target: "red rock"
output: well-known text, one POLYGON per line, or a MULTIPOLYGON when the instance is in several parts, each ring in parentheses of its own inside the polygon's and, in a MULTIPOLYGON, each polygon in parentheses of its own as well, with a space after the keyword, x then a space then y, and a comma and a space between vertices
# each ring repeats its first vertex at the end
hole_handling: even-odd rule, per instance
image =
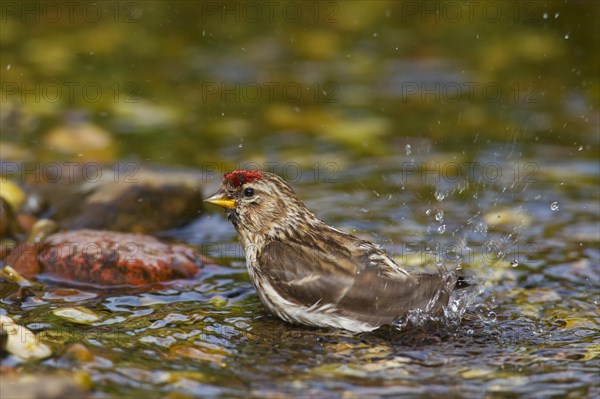
POLYGON ((39 273, 62 280, 99 286, 118 286, 129 285, 136 286, 184 278, 190 278, 199 271, 204 258, 187 246, 165 243, 151 236, 98 230, 76 230, 50 235, 38 247, 31 244, 21 244, 9 257, 6 262, 27 278, 39 273), (32 257, 31 253, 38 253, 32 257))
POLYGON ((40 245, 29 243, 20 243, 16 247, 8 256, 5 263, 11 266, 25 277, 30 278, 37 275, 41 272, 37 254, 40 245))

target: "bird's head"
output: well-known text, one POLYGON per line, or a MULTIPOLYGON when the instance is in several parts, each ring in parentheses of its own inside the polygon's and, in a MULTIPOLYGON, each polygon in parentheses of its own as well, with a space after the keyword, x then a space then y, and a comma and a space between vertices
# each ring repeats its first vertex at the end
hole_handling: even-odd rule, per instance
POLYGON ((242 239, 251 243, 256 243, 258 239, 263 238, 279 230, 293 228, 303 221, 306 221, 314 217, 307 209, 288 184, 280 177, 271 173, 260 171, 237 170, 224 175, 219 191, 205 200, 205 201, 225 208, 229 220, 233 223, 242 239))

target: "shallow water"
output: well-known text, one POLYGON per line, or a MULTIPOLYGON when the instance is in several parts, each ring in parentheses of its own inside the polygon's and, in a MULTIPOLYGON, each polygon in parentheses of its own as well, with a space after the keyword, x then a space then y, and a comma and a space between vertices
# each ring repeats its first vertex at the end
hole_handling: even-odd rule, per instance
MULTIPOLYGON (((436 395, 478 396, 489 393, 535 396, 597 396, 597 374, 599 363, 600 292, 598 288, 598 175, 587 174, 595 161, 580 158, 553 163, 553 168, 569 171, 568 181, 539 168, 538 183, 523 187, 473 183, 467 189, 449 188, 442 201, 435 198, 436 187, 407 183, 403 188, 391 177, 403 171, 394 168, 397 158, 370 160, 348 172, 339 172, 339 183, 324 184, 308 180, 292 183, 321 218, 383 245, 400 260, 430 267, 439 258, 449 269, 461 265, 460 272, 487 280, 485 290, 468 309, 460 326, 431 331, 409 328, 399 332, 388 329, 360 336, 292 326, 266 315, 244 269, 243 254, 225 217, 216 211, 200 218, 191 226, 170 232, 171 237, 196 245, 220 264, 207 266, 196 281, 176 282, 149 293, 112 295, 82 291, 71 296, 53 295, 51 286, 21 304, 3 299, 2 308, 32 330, 42 332, 56 347, 80 341, 95 355, 93 360, 81 363, 64 355, 36 364, 23 364, 25 370, 80 367, 90 373, 96 389, 114 394, 141 395, 145 392, 177 392, 195 395, 272 396, 286 393, 321 396, 349 395, 359 397, 385 395, 429 396, 436 395), (51 315, 52 308, 79 305, 88 307, 100 314, 103 320, 90 326, 78 326, 51 315), (481 228, 485 216, 497 206, 527 217, 527 224, 481 228), (444 252, 444 247, 462 240, 470 250, 444 252), (428 215, 430 209, 444 210, 443 221, 428 215), (442 234, 435 228, 443 222, 447 227, 442 234), (416 250, 421 243, 427 243, 429 250, 416 250), (558 211, 551 208, 553 201, 560 204, 558 211), (501 246, 507 256, 495 254, 501 246)), ((434 159, 440 154, 430 153, 425 155, 434 159)))
MULTIPOLYGON (((124 179, 130 165, 182 166, 201 174, 204 194, 215 192, 221 172, 249 166, 270 169, 286 178, 311 210, 330 224, 381 245, 407 268, 436 271, 443 268, 484 281, 484 290, 470 303, 459 326, 393 329, 358 335, 292 326, 266 314, 246 272, 243 255, 233 228, 219 210, 211 208, 187 226, 161 233, 162 238, 187 243, 213 259, 194 280, 169 283, 147 292, 105 292, 79 288, 68 291, 52 283, 20 291, 12 284, 0 281, 0 311, 41 336, 55 354, 43 362, 24 362, 11 355, 2 359, 3 370, 20 374, 83 370, 93 396, 357 397, 600 397, 600 218, 598 25, 600 9, 597 3, 486 2, 501 9, 503 18, 493 22, 479 13, 453 21, 451 1, 436 15, 423 12, 424 2, 351 2, 304 4, 305 18, 293 23, 286 16, 255 23, 203 7, 219 2, 134 2, 105 4, 103 18, 94 24, 76 12, 74 21, 51 22, 34 1, 29 14, 12 14, 17 8, 3 8, 2 31, 2 106, 0 117, 3 174, 11 161, 39 171, 54 162, 111 163, 124 179), (100 315, 100 321, 87 325, 73 323, 51 313, 55 308, 86 307, 100 315), (270 82, 303 90, 301 99, 277 89, 273 97, 267 96, 270 82), (98 84, 103 89, 99 98, 78 89, 98 84), (252 97, 257 84, 263 90, 260 99, 252 97), (81 132, 70 129, 82 122, 81 132), (56 99, 56 84, 63 89, 56 99), (72 97, 66 88, 77 87, 72 97)), ((25 179, 19 174, 8 176, 21 184, 25 179)))

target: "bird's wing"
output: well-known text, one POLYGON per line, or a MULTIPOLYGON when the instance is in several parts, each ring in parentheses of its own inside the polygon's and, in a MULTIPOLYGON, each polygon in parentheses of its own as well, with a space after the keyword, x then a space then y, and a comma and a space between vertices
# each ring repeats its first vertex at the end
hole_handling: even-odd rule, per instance
POLYGON ((335 236, 336 240, 341 243, 349 251, 350 255, 358 264, 359 270, 368 269, 375 269, 381 274, 389 276, 391 278, 406 278, 410 276, 408 272, 391 259, 380 247, 370 242, 358 238, 345 232, 329 226, 327 226, 331 234, 335 236))
POLYGON ((419 275, 415 277, 407 274, 387 272, 387 267, 364 266, 364 260, 370 257, 364 253, 342 247, 334 251, 330 246, 326 252, 317 246, 308 246, 293 242, 272 241, 262 251, 257 260, 260 268, 258 272, 268 279, 274 289, 284 298, 299 305, 315 309, 319 308, 335 314, 378 325, 389 324, 397 317, 407 313, 411 309, 418 308, 430 311, 439 311, 439 306, 447 303, 450 290, 439 275, 419 275))
POLYGON ((323 251, 315 246, 309 246, 290 242, 272 241, 264 247, 257 259, 258 268, 257 272, 269 280, 271 284, 283 297, 300 305, 309 307, 318 304, 334 304, 339 302, 345 295, 348 289, 352 287, 358 267, 351 262, 348 252, 342 248, 338 251, 323 251))

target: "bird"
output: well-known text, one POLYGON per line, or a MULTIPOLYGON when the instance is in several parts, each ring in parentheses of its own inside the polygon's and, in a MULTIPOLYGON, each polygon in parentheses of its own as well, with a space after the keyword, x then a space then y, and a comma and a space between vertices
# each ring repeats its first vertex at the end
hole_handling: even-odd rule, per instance
POLYGON ((270 313, 289 323, 314 327, 344 330, 354 333, 370 332, 386 325, 394 325, 395 321, 414 311, 435 315, 443 314, 453 290, 459 288, 462 280, 451 273, 411 273, 399 265, 379 246, 331 226, 318 218, 307 208, 287 182, 276 174, 258 170, 235 170, 223 175, 219 190, 204 201, 224 208, 228 220, 233 224, 245 253, 246 264, 250 278, 263 304, 270 313))

